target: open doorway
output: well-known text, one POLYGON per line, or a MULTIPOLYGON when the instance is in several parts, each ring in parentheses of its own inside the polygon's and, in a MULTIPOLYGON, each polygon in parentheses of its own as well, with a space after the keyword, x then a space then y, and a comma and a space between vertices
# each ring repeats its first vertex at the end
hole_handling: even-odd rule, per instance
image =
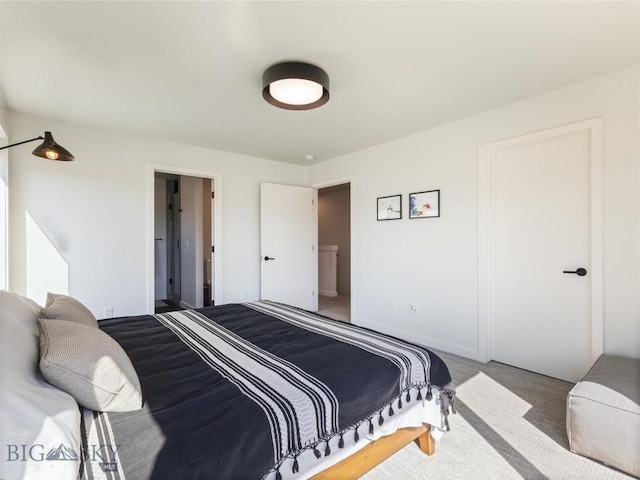
POLYGON ((188 308, 197 308, 214 305, 214 248, 215 179, 155 171, 154 176, 154 311, 158 313, 188 308))
POLYGON ((337 320, 349 322, 350 318, 351 291, 350 293, 351 277, 350 267, 351 263, 351 253, 350 182, 318 189, 318 289, 319 293, 318 302, 318 313, 337 320))

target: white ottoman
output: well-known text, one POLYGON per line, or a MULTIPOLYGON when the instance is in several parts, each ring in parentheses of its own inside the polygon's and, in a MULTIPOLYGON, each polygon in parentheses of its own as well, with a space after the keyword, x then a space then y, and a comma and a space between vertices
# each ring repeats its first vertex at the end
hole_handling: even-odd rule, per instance
POLYGON ((568 394, 566 423, 570 449, 571 451, 597 460, 640 478, 640 359, 609 355, 602 355, 586 375, 568 394))

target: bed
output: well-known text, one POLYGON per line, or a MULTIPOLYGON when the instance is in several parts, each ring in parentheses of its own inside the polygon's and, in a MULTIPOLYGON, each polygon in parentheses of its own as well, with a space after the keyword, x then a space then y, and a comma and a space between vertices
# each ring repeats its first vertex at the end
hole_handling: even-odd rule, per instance
MULTIPOLYGON (((448 369, 441 359, 427 349, 375 332, 315 315, 286 305, 263 301, 216 306, 195 310, 101 320, 98 329, 121 346, 136 373, 144 404, 128 411, 100 411, 80 406, 78 436, 58 443, 57 437, 42 449, 52 461, 41 461, 34 469, 56 464, 56 457, 75 464, 82 479, 121 478, 131 480, 167 479, 235 479, 354 478, 416 438, 424 452, 433 452, 433 439, 448 429, 447 417, 456 397, 448 369)), ((46 336, 40 321, 40 342, 46 336)), ((75 331, 96 327, 75 325, 75 331)), ((68 478, 51 476, 23 478, 68 478)))

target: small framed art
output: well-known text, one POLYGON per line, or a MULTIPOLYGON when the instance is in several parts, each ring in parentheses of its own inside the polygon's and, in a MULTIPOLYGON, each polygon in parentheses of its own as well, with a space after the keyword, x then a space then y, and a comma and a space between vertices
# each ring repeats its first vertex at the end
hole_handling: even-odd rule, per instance
POLYGON ((409 194, 409 219, 418 218, 440 217, 440 190, 432 190, 430 191, 418 192, 409 194))
POLYGON ((401 195, 392 195, 394 196, 378 197, 377 200, 377 221, 402 219, 402 199, 401 195))

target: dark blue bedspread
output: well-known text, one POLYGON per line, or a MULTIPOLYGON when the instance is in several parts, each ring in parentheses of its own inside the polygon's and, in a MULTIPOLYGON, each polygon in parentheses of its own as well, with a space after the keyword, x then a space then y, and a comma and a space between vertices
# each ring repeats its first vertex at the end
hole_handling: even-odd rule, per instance
MULTIPOLYGON (((394 340, 394 345, 403 343, 414 350, 418 348, 426 358, 425 381, 416 381, 416 372, 407 374, 401 361, 393 361, 371 348, 367 337, 355 346, 350 339, 368 335, 392 339, 367 330, 321 318, 317 328, 331 333, 325 334, 296 321, 284 321, 260 310, 261 301, 253 307, 241 303, 199 309, 200 316, 193 316, 195 328, 208 329, 206 323, 212 322, 210 330, 237 340, 243 352, 248 343, 254 347, 246 356, 282 359, 284 365, 294 365, 329 391, 328 397, 337 399, 333 418, 326 421, 334 431, 328 431, 323 424, 306 436, 272 431, 280 428, 269 415, 270 410, 242 386, 245 377, 252 377, 260 386, 261 376, 248 373, 243 364, 240 379, 230 378, 230 373, 215 364, 219 351, 209 346, 201 352, 171 325, 172 317, 142 316, 102 320, 99 327, 113 337, 126 351, 139 376, 144 398, 144 409, 133 412, 100 414, 88 411, 83 425, 86 433, 90 423, 100 431, 108 431, 118 457, 109 459, 102 451, 85 462, 84 478, 103 478, 105 469, 118 478, 118 472, 124 472, 127 480, 164 480, 259 479, 279 469, 285 459, 294 458, 301 450, 312 449, 320 456, 330 453, 326 447, 328 440, 365 424, 374 429, 390 414, 401 411, 403 405, 432 395, 432 390, 443 397, 443 415, 454 395, 449 371, 441 359, 424 348, 394 340), (284 435, 283 445, 273 445, 279 433, 284 435), (345 333, 334 333, 344 327, 345 333)), ((299 312, 304 323, 313 321, 308 313, 289 308, 294 316, 299 312)), ((91 452, 91 439, 86 437, 86 451, 91 452)))

